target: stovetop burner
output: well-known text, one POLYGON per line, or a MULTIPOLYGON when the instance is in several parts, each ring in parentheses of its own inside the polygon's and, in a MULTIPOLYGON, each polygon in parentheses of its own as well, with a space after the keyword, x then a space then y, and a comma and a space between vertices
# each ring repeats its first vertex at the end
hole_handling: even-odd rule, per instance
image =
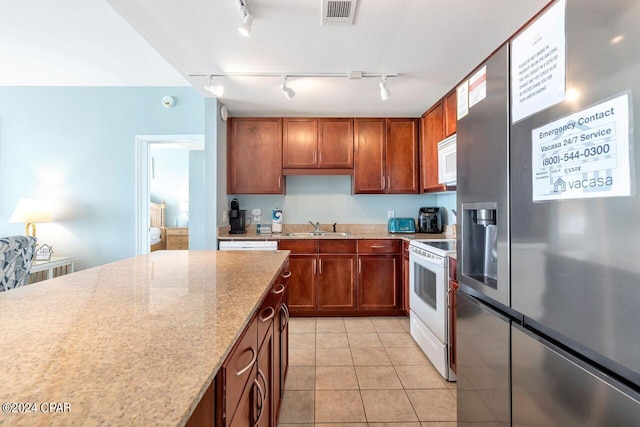
POLYGON ((445 256, 452 252, 456 252, 456 240, 452 239, 441 239, 437 240, 433 239, 431 240, 413 240, 409 243, 411 245, 430 252, 440 255, 445 256))

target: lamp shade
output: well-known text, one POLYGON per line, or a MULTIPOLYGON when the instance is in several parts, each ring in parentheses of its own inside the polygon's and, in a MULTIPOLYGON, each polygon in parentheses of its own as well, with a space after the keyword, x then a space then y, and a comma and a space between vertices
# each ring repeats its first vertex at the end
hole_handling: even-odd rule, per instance
POLYGON ((20 199, 12 215, 9 220, 10 223, 34 223, 53 222, 49 205, 46 201, 39 199, 20 199))

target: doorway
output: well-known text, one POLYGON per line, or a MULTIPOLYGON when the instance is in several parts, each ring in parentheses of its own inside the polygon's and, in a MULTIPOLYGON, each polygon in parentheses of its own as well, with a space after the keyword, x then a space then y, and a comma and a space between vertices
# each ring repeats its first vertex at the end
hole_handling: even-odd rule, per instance
POLYGON ((171 202, 167 202, 167 210, 171 215, 166 225, 170 227, 178 226, 183 227, 187 226, 189 233, 189 248, 199 248, 196 238, 203 235, 204 223, 204 135, 138 135, 135 142, 136 158, 135 225, 136 246, 135 251, 136 255, 150 253, 150 238, 149 233, 150 221, 151 179, 159 179, 158 174, 167 172, 165 167, 161 171, 158 164, 152 160, 152 152, 161 153, 166 150, 179 150, 183 153, 190 152, 187 163, 189 179, 188 195, 183 192, 175 199, 176 189, 171 190, 171 202))

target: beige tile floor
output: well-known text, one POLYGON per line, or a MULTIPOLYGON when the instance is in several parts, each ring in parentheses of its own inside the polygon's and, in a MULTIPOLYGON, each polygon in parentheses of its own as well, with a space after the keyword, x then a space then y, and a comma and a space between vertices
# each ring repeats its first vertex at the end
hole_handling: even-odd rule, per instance
POLYGON ((414 427, 456 427, 456 385, 444 380, 427 359, 409 334, 409 320, 403 317, 381 317, 347 318, 290 318, 290 362, 284 397, 281 408, 279 427, 311 426, 315 425, 328 427, 346 424, 350 427, 370 426, 377 427, 399 426, 414 427))

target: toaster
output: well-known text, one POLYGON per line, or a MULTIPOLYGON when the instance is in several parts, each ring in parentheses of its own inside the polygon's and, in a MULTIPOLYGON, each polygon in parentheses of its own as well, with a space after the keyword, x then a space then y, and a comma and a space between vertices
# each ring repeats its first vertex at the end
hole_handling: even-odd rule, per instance
POLYGON ((388 221, 388 232, 393 233, 415 233, 416 229, 416 224, 414 218, 401 218, 390 218, 388 221))

